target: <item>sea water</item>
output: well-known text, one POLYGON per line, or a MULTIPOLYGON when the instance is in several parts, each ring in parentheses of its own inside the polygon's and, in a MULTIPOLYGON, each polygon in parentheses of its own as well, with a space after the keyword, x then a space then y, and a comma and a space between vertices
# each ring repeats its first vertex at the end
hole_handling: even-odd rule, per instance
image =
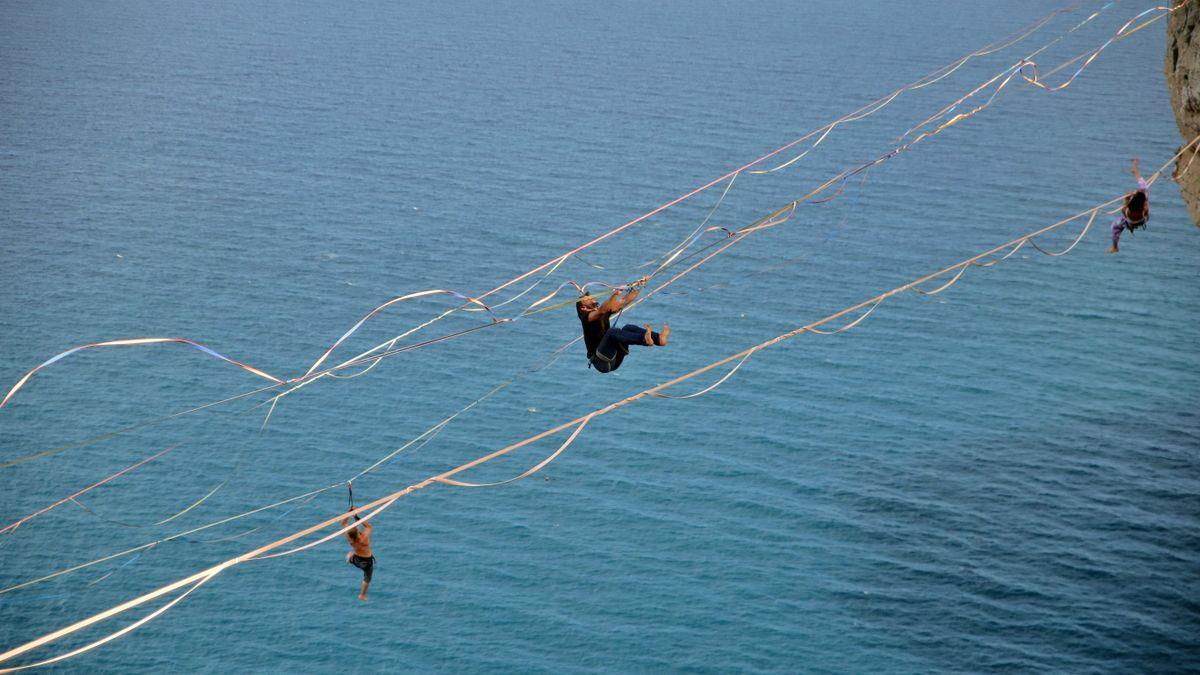
MULTIPOLYGON (((595 419, 559 459, 526 480, 494 489, 427 487, 377 517, 372 543, 378 562, 366 604, 342 542, 232 568, 138 631, 60 666, 77 672, 712 671, 852 672, 1178 670, 1200 668, 1200 356, 1200 235, 1168 178, 1151 189, 1152 222, 1107 256, 1109 216, 1102 215, 1071 255, 1049 259, 1029 247, 935 296, 898 295, 853 330, 834 336, 803 335, 754 355, 725 385, 692 400, 645 400, 595 419)), ((0 44, 0 385, 5 391, 29 369, 71 345, 129 337, 186 337, 284 379, 298 376, 359 318, 387 299, 426 288, 478 294, 1052 12, 1054 2, 754 2, 693 3, 3 3, 0 44)), ((515 375, 520 378, 354 484, 361 504, 1130 191, 1130 158, 1152 172, 1180 146, 1162 72, 1165 21, 1110 46, 1070 87, 1053 94, 1013 81, 989 108, 848 182, 838 200, 801 206, 789 223, 751 235, 620 318, 673 328, 668 348, 636 349, 614 375, 588 370, 581 344, 549 358, 580 331, 570 306, 390 357, 359 378, 322 380, 281 400, 264 428, 263 394, 102 438, 96 437, 271 383, 180 345, 98 349, 74 355, 38 373, 0 414, 0 462, 47 455, 0 469, 0 519, 6 525, 168 447, 168 454, 17 528, 0 542, 0 585, 7 587, 349 478, 515 375)), ((975 58, 940 82, 902 95, 871 118, 840 126, 810 155, 777 173, 739 176, 707 224, 736 229, 895 147, 907 130, 1034 51, 1042 72, 1097 46, 1148 4, 1089 2, 1004 50, 975 58)), ((343 486, 0 596, 0 646, 10 647, 337 514, 348 502, 343 486)), ((723 183, 563 263, 525 302, 567 281, 627 283, 704 221, 727 185, 723 183)), ((330 358, 337 363, 457 305, 450 296, 418 299, 380 313, 330 358)), ((514 477, 557 448, 559 435, 459 477, 477 483, 514 477)), ((485 315, 457 313, 401 342, 410 343, 480 325, 485 315)), ((1082 221, 1038 239, 1050 251, 1070 245, 1082 221)), ((28 656, 32 662, 105 635, 99 629, 28 656)), ((712 384, 723 369, 670 390, 681 396, 712 384)))

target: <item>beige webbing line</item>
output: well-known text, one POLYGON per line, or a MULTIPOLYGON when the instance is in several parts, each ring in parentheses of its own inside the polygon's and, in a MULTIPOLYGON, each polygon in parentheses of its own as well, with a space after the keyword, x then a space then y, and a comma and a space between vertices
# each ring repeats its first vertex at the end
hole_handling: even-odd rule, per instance
POLYGON ((814 328, 808 328, 808 331, 820 335, 833 335, 853 329, 873 313, 887 297, 878 297, 864 313, 849 323, 836 329, 828 331, 821 330, 814 328))
POLYGON ((539 471, 555 459, 573 443, 595 415, 589 415, 580 423, 566 441, 556 450, 539 463, 517 476, 506 480, 488 483, 476 483, 459 481, 448 478, 442 478, 437 481, 445 484, 463 487, 493 487, 508 484, 525 478, 539 471))
POLYGON ((1003 256, 999 258, 986 262, 973 262, 972 265, 979 267, 990 267, 1006 260, 1022 248, 1027 242, 1027 240, 1023 240, 1017 244, 1003 256))
POLYGON ((713 384, 694 393, 680 396, 672 396, 656 392, 649 395, 658 398, 676 400, 684 400, 694 398, 707 393, 715 389, 732 377, 753 354, 755 352, 750 352, 745 355, 732 369, 713 384))
POLYGON ((952 286, 959 280, 970 266, 968 265, 963 265, 959 270, 951 279, 936 289, 931 291, 926 291, 916 287, 910 289, 914 292, 923 295, 935 295, 940 293, 952 286))
POLYGON ((1067 254, 1077 246, 1082 240, 1092 225, 1100 211, 1100 208, 1093 210, 1087 222, 1075 240, 1065 249, 1057 253, 1048 251, 1039 246, 1032 238, 1028 240, 1028 243, 1040 252, 1051 257, 1060 257, 1067 254))
POLYGON ((214 577, 215 573, 202 579, 155 611, 127 626, 104 637, 68 652, 42 661, 15 667, 7 668, 0 671, 4 673, 20 671, 49 665, 76 657, 121 637, 126 634, 133 631, 164 613, 214 577))

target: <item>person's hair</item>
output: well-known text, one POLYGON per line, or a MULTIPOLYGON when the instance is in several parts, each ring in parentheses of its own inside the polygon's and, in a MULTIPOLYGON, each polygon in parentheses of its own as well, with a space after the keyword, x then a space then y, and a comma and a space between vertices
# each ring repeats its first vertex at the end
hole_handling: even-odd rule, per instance
POLYGON ((1131 213, 1138 214, 1144 212, 1146 201, 1146 194, 1142 191, 1139 190, 1126 199, 1126 206, 1130 211, 1131 213))
POLYGON ((357 540, 358 536, 358 527, 356 522, 354 527, 347 531, 347 533, 352 540, 357 540))

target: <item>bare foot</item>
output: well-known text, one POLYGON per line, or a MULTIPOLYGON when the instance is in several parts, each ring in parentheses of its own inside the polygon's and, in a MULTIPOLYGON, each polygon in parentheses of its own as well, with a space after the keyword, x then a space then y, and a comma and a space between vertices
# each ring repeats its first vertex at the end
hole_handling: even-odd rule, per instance
POLYGON ((1118 252, 1120 250, 1115 246, 1110 246, 1106 251, 1110 254, 1118 252))
POLYGON ((659 335, 658 346, 665 346, 668 344, 668 340, 670 332, 670 328, 668 324, 664 324, 663 328, 659 335))
POLYGON ((645 328, 644 339, 644 344, 647 346, 651 346, 654 344, 653 337, 650 324, 648 324, 643 328, 645 328))
POLYGON ((359 594, 358 597, 361 601, 367 601, 367 598, 365 594, 359 594))

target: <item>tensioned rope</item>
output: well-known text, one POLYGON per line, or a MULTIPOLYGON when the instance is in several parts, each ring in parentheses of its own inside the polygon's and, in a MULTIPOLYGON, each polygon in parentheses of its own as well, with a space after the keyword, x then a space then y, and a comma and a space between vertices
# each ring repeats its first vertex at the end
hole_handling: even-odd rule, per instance
MULTIPOLYGON (((857 116, 859 120, 865 111, 873 113, 890 103, 903 92, 921 88, 934 82, 930 81, 940 74, 948 75, 974 57, 991 53, 990 46, 969 54, 893 92, 871 102, 764 155, 650 211, 631 220, 558 257, 552 259, 480 295, 481 300, 533 275, 563 259, 588 248, 671 207, 766 161, 814 136, 857 116)), ((1053 12, 1016 39, 1004 45, 1001 49, 1014 44, 1038 29, 1053 16, 1076 9, 1079 5, 1073 4, 1053 12)))
POLYGON ((173 450, 177 446, 171 446, 147 457, 129 466, 114 473, 109 476, 75 492, 67 497, 59 500, 48 506, 27 515, 1 528, 0 534, 11 533, 25 523, 58 507, 68 502, 73 502, 78 498, 90 491, 115 479, 139 467, 160 457, 173 450))
POLYGON ((476 297, 472 297, 451 290, 435 289, 409 294, 389 301, 371 311, 318 358, 301 377, 284 380, 262 370, 225 356, 206 346, 185 338, 137 338, 89 343, 69 349, 54 356, 26 373, 0 401, 0 408, 4 407, 35 373, 70 355, 84 350, 106 347, 172 343, 184 344, 221 361, 229 363, 278 385, 302 381, 312 375, 336 348, 367 320, 387 307, 421 297, 438 294, 452 295, 464 300, 466 304, 435 317, 436 321, 461 308, 476 305, 490 313, 491 309, 482 300, 550 267, 555 269, 571 257, 639 223, 719 184, 819 134, 818 144, 837 126, 866 117, 885 107, 903 93, 928 86, 952 73, 974 58, 990 54, 1017 43, 1041 28, 1057 15, 1078 9, 1078 2, 1056 10, 1017 32, 1016 37, 1006 36, 999 47, 994 42, 957 59, 906 85, 759 157, 754 160, 625 223, 476 297))
MULTIPOLYGON (((591 420, 645 398, 655 397, 674 386, 727 364, 743 360, 756 353, 807 332, 822 334, 839 333, 860 322, 886 300, 944 276, 974 265, 987 266, 987 258, 1005 251, 1011 252, 1039 236, 1120 202, 1127 196, 1122 195, 1062 220, 1034 231, 807 324, 617 401, 535 435, 514 443, 358 507, 348 513, 367 521, 383 512, 402 497, 435 484, 482 486, 487 484, 470 484, 453 477, 568 429, 574 429, 571 437, 548 458, 514 480, 531 475, 565 450, 591 420), (839 329, 828 331, 815 329, 860 311, 865 313, 839 329)), ((340 536, 356 525, 349 525, 311 542, 280 551, 276 550, 338 523, 347 514, 338 514, 328 519, 76 622, 23 644, 0 654, 0 664, 165 596, 178 592, 166 604, 128 626, 66 653, 41 662, 2 669, 0 672, 9 672, 58 662, 87 652, 122 636, 162 614, 195 590, 230 568, 252 560, 283 556, 303 551, 340 536)), ((1154 184, 1168 166, 1200 141, 1199 136, 1177 151, 1174 157, 1151 175, 1148 184, 1154 184)), ((1088 219, 1085 229, 1094 221, 1093 217, 1088 219)), ((1191 169, 1190 165, 1177 176, 1191 169)))
MULTIPOLYGON (((905 137, 920 128, 933 123, 992 85, 997 85, 986 101, 964 113, 960 113, 873 160, 843 171, 800 198, 772 214, 759 227, 772 227, 788 220, 801 203, 824 203, 841 195, 847 180, 891 159, 914 146, 979 113, 992 105, 1000 93, 1018 76, 1026 82, 1049 92, 1059 91, 1068 87, 1103 50, 1113 43, 1178 9, 1181 5, 1176 7, 1161 6, 1144 10, 1123 24, 1116 33, 1100 46, 1072 60, 1086 59, 1083 65, 1067 80, 1055 86, 1044 85, 1037 72, 1037 63, 1031 58, 1046 49, 1049 45, 1042 47, 1010 66, 904 134, 905 137), (1130 26, 1141 17, 1156 11, 1167 13, 1131 30, 1130 26), (815 198, 836 185, 837 189, 832 196, 820 199, 815 198), (1027 76, 1026 71, 1031 68, 1034 74, 1027 76)), ((455 307, 418 326, 353 357, 349 361, 359 361, 390 352, 396 342, 459 310, 455 307)), ((716 230, 723 230, 731 236, 735 234, 722 227, 710 227, 691 235, 665 255, 666 259, 653 274, 660 272, 703 235, 716 230)), ((289 383, 289 388, 273 397, 272 406, 281 398, 312 383, 322 376, 306 376, 305 380, 289 383)), ((510 322, 520 318, 557 295, 568 284, 563 284, 550 294, 534 302, 514 318, 505 320, 510 322)), ((570 252, 550 262, 555 264, 555 268, 570 257, 570 252)), ((1098 12, 1071 29, 1075 30, 1098 14, 1098 12)), ((1047 75, 1057 72, 1064 66, 1059 65, 1047 75)), ((478 297, 481 299, 498 289, 494 289, 478 297)), ((367 371, 379 361, 372 361, 367 371)), ((530 292, 531 287, 520 294, 530 292)), ((751 232, 744 229, 743 234, 751 232)))

